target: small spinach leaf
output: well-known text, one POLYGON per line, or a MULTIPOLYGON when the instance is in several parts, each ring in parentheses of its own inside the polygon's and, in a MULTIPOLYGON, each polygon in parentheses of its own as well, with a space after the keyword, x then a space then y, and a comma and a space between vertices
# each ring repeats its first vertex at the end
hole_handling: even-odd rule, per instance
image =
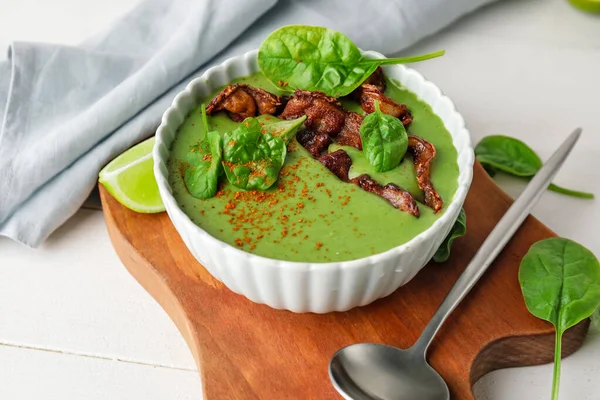
POLYGON ((461 209, 459 215, 452 228, 450 232, 446 237, 438 249, 435 253, 433 257, 434 261, 439 263, 447 261, 450 255, 452 245, 455 239, 465 235, 467 230, 466 223, 466 214, 463 207, 461 209))
POLYGON ((276 137, 280 137, 284 142, 288 143, 296 134, 299 129, 307 118, 305 114, 304 116, 293 120, 279 120, 276 122, 270 122, 262 120, 261 121, 263 133, 268 133, 276 137))
POLYGON ((562 335, 568 329, 591 315, 600 305, 600 263, 588 249, 570 240, 562 238, 550 238, 535 243, 524 257, 520 265, 518 277, 527 308, 536 317, 548 321, 554 325, 556 332, 555 361, 552 399, 558 399, 558 392, 560 376, 561 344, 562 335))
POLYGON ((235 186, 247 190, 257 189, 266 190, 276 182, 286 157, 287 151, 285 142, 279 137, 274 136, 269 133, 262 133, 263 128, 256 118, 247 118, 234 131, 226 133, 223 138, 224 148, 222 162, 228 181, 235 186))
MULTIPOLYGON (((533 177, 539 170, 542 166, 542 162, 538 155, 528 146, 523 142, 517 139, 511 137, 500 135, 491 135, 483 138, 474 149, 477 159, 488 172, 489 176, 493 176, 498 170, 514 176, 529 178, 533 177)), ((555 192, 580 198, 593 199, 594 194, 564 188, 550 183, 548 189, 555 192)))
POLYGON ((360 127, 360 134, 363 146, 363 150, 365 157, 377 172, 384 172, 397 167, 407 151, 408 145, 408 137, 405 129, 402 123, 399 119, 381 112, 378 101, 375 101, 375 112, 366 116, 360 127))
POLYGON ((414 57, 383 59, 378 60, 364 58, 358 48, 347 36, 333 30, 321 27, 302 25, 289 25, 278 29, 271 33, 262 43, 258 53, 258 64, 264 75, 275 85, 279 87, 284 83, 286 88, 314 91, 321 91, 330 96, 339 97, 348 95, 373 73, 378 66, 384 64, 394 64, 414 62, 429 59, 443 55, 443 51, 414 57))
POLYGON ((218 180, 221 170, 222 148, 221 136, 217 131, 208 131, 208 125, 205 107, 203 103, 202 108, 202 119, 205 136, 201 142, 191 148, 186 157, 187 165, 184 171, 184 182, 189 193, 194 197, 201 199, 213 197, 217 193, 218 180))

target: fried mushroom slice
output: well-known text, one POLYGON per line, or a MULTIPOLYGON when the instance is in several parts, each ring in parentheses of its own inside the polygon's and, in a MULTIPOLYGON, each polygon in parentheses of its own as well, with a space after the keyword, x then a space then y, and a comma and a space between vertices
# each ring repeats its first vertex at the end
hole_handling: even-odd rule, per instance
POLYGON ((257 109, 256 103, 252 97, 238 84, 228 86, 216 96, 210 102, 206 109, 207 115, 212 115, 219 111, 225 110, 231 119, 236 122, 241 122, 246 118, 255 116, 257 109))
POLYGON ((341 109, 341 103, 336 98, 326 95, 322 92, 316 91, 312 92, 300 89, 296 89, 293 95, 289 98, 285 108, 280 116, 283 119, 296 119, 304 115, 306 109, 313 105, 313 102, 318 99, 336 106, 341 109))
POLYGON ((363 110, 368 113, 371 113, 375 111, 375 100, 380 101, 380 110, 384 113, 400 119, 405 126, 412 122, 412 117, 406 105, 404 104, 398 104, 383 94, 375 85, 367 84, 362 84, 360 87, 360 103, 363 110))
POLYGON ((320 134, 308 129, 302 129, 296 136, 297 141, 315 158, 319 157, 323 152, 327 150, 328 146, 333 142, 330 136, 326 134, 320 134))
POLYGON ((388 201, 393 206, 401 211, 407 212, 412 215, 418 218, 421 214, 415 199, 410 193, 394 183, 389 183, 383 186, 366 174, 363 174, 359 176, 350 180, 350 181, 364 190, 377 195, 388 201))
POLYGON ((281 98, 262 89, 257 88, 244 84, 234 84, 227 87, 211 100, 206 110, 208 115, 212 115, 217 112, 225 110, 231 119, 236 122, 240 122, 249 117, 253 117, 259 114, 275 114, 282 103, 281 98))
POLYGON ((354 147, 362 151, 362 143, 360 135, 360 127, 364 119, 358 114, 354 112, 348 112, 348 113, 344 122, 344 125, 340 133, 335 138, 336 142, 340 144, 354 147))
POLYGON ((253 98, 257 105, 259 115, 267 114, 272 115, 276 114, 279 110, 283 103, 283 102, 280 96, 277 96, 263 89, 254 87, 246 84, 245 89, 248 93, 253 98))
POLYGON ((340 149, 334 152, 318 157, 317 160, 333 173, 341 180, 348 183, 348 176, 349 170, 352 164, 352 160, 345 151, 340 149))
POLYGON ((340 102, 336 99, 318 91, 312 92, 297 89, 294 94, 288 101, 283 111, 278 117, 285 120, 296 119, 306 114, 305 127, 315 131, 316 133, 334 135, 340 132, 343 128, 346 114, 342 107, 340 102))
POLYGON ((431 208, 437 213, 443 208, 443 202, 440 195, 435 189, 430 178, 430 171, 431 163, 436 154, 436 151, 434 145, 419 137, 412 135, 408 135, 408 150, 413 154, 413 162, 415 166, 417 181, 420 188, 424 193, 424 200, 426 205, 431 208))

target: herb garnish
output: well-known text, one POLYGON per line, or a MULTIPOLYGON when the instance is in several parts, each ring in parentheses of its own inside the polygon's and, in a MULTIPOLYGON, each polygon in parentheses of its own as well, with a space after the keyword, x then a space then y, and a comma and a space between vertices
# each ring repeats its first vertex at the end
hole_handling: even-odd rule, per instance
POLYGON ((460 209, 459 215, 452 228, 450 232, 446 237, 438 249, 435 253, 433 257, 433 261, 440 263, 448 260, 454 240, 457 238, 465 235, 467 230, 466 221, 466 214, 463 207, 460 209))
POLYGON ((408 147, 408 137, 405 127, 399 119, 381 112, 379 104, 379 101, 375 101, 375 111, 365 117, 360 127, 360 133, 364 155, 377 172, 384 172, 392 169, 398 166, 406 152, 408 147))
POLYGON ((577 243, 564 238, 550 238, 535 243, 524 257, 520 265, 519 274, 519 281, 527 308, 534 316, 550 322, 554 325, 556 332, 553 386, 552 395, 553 400, 558 399, 560 378, 561 344, 562 335, 566 330, 592 315, 600 305, 600 264, 598 260, 588 249, 577 243))
POLYGON ((201 199, 213 197, 216 193, 218 180, 221 170, 222 145, 220 133, 214 131, 209 131, 205 105, 202 103, 202 122, 205 134, 204 139, 199 143, 191 148, 186 158, 188 165, 184 172, 184 182, 190 194, 194 197, 201 199))
POLYGON ((265 190, 272 186, 277 180, 281 169, 284 163, 287 152, 285 139, 291 138, 295 130, 288 131, 287 135, 282 137, 274 136, 269 132, 262 133, 263 128, 256 118, 246 118, 237 129, 227 133, 223 136, 224 147, 222 163, 228 180, 231 184, 242 189, 249 190, 256 189, 265 190))
POLYGON ((356 45, 346 36, 336 31, 321 27, 301 25, 287 25, 271 33, 262 43, 258 53, 258 63, 262 72, 272 83, 280 88, 284 86, 290 90, 299 89, 311 91, 320 91, 330 96, 339 97, 348 95, 373 73, 378 66, 385 64, 397 64, 415 62, 429 59, 443 55, 445 51, 440 51, 428 54, 404 58, 372 59, 364 58, 356 45))
POLYGON ((263 133, 269 133, 273 136, 279 137, 287 143, 294 137, 299 129, 307 118, 307 116, 305 115, 301 117, 293 120, 280 120, 276 122, 264 123, 262 126, 263 133))
MULTIPOLYGON (((498 170, 514 176, 529 178, 533 177, 539 170, 542 166, 542 162, 538 155, 528 146, 523 142, 517 139, 511 137, 499 135, 495 135, 485 137, 478 143, 474 150, 478 160, 491 176, 498 170)), ((552 184, 547 188, 555 192, 576 197, 588 199, 593 199, 594 195, 590 193, 572 190, 552 184)))

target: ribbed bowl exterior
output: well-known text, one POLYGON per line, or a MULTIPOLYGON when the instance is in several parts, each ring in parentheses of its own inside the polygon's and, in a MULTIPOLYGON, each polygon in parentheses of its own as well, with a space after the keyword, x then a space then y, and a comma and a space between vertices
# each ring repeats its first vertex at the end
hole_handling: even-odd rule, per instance
MULTIPOLYGON (((322 313, 348 310, 354 307, 366 305, 380 298, 387 296, 412 279, 432 257, 434 253, 450 230, 463 204, 472 179, 473 155, 469 133, 462 118, 449 98, 442 94, 439 88, 426 80, 422 75, 401 65, 384 66, 386 76, 399 82, 430 105, 435 113, 440 117, 451 134, 458 153, 459 177, 458 187, 453 200, 445 205, 447 211, 431 227, 405 244, 379 254, 351 261, 324 263, 301 263, 267 258, 248 253, 214 238, 190 220, 177 204, 168 181, 166 162, 169 157, 171 144, 179 127, 191 110, 216 89, 227 84, 237 77, 246 76, 258 71, 257 54, 255 49, 241 56, 231 58, 222 64, 209 69, 200 77, 195 79, 180 93, 176 96, 171 106, 164 114, 156 135, 156 143, 153 150, 154 170, 160 193, 170 219, 190 251, 207 270, 231 290, 257 303, 262 303, 277 309, 285 309, 295 312, 307 312, 322 313)), ((362 54, 370 58, 384 58, 378 53, 369 51, 362 54)))

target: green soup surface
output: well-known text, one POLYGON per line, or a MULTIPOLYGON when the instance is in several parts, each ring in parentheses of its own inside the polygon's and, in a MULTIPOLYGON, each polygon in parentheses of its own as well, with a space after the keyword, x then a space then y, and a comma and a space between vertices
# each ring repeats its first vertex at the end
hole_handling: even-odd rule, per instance
MULTIPOLYGON (((342 147, 353 160, 349 178, 366 173, 382 184, 393 182, 412 193, 418 201, 421 214, 419 218, 398 210, 380 197, 362 190, 354 184, 342 182, 294 140, 288 146, 288 153, 278 181, 268 191, 245 191, 232 186, 223 175, 220 179, 220 189, 215 197, 202 200, 192 197, 186 189, 182 176, 188 150, 204 138, 200 107, 191 112, 180 127, 172 144, 170 157, 168 161, 169 181, 175 198, 183 211, 199 226, 217 239, 257 255, 277 259, 302 262, 328 262, 352 260, 383 252, 407 242, 428 228, 443 214, 446 207, 451 201, 457 188, 458 176, 457 153, 451 137, 440 118, 414 94, 394 82, 388 81, 386 95, 397 102, 406 104, 414 118, 407 132, 422 137, 435 145, 437 153, 432 165, 431 174, 432 182, 444 201, 444 208, 438 215, 421 203, 423 195, 417 184, 412 158, 408 153, 397 168, 386 172, 375 172, 361 152, 355 148, 331 144, 330 152, 342 147)), ((238 125, 221 112, 209 118, 209 129, 223 133, 233 130, 238 125)), ((231 82, 245 83, 279 94, 260 72, 231 82)), ((344 108, 364 114, 357 103, 344 101, 344 108)), ((277 118, 270 116, 260 116, 265 120, 277 118)), ((204 101, 210 102, 211 96, 204 101)))

